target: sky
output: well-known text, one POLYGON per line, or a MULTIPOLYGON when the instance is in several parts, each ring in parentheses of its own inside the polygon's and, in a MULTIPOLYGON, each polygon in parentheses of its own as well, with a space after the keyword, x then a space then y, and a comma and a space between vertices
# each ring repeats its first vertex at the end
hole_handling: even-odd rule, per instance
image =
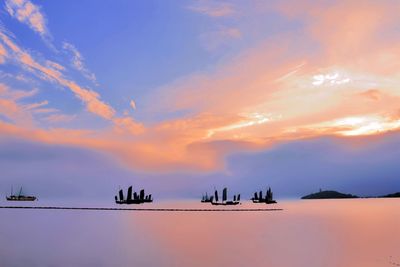
POLYGON ((11 185, 24 187, 44 197, 73 197, 92 198, 113 195, 118 186, 146 187, 161 198, 196 198, 204 192, 223 185, 247 195, 271 185, 277 197, 297 197, 321 189, 332 189, 363 195, 374 195, 400 191, 400 168, 397 161, 400 153, 400 45, 400 5, 397 0, 302 1, 165 1, 89 0, 75 1, 1 0, 0 5, 0 163, 1 169, 0 190, 7 192, 11 185))

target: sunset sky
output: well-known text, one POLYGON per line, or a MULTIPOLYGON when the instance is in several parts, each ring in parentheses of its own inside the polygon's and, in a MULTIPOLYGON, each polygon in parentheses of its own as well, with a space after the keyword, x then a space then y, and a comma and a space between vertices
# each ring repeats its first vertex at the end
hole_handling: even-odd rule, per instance
POLYGON ((296 197, 324 188, 364 195, 373 195, 400 191, 400 6, 399 0, 377 1, 298 1, 170 1, 86 0, 76 1, 0 0, 0 143, 1 193, 8 192, 11 185, 24 187, 45 197, 53 197, 59 193, 67 197, 111 197, 118 186, 132 185, 147 188, 160 197, 198 197, 204 191, 225 185, 245 194, 271 185, 277 197, 296 197))

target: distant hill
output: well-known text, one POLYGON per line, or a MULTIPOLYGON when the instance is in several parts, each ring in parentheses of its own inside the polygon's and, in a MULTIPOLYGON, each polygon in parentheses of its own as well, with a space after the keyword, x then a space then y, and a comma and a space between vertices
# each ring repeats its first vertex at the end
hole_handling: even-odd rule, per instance
POLYGON ((400 198, 400 192, 396 192, 398 193, 389 194, 381 196, 378 197, 382 198, 400 198))
POLYGON ((310 194, 302 197, 301 199, 337 199, 354 198, 358 198, 358 196, 353 195, 349 194, 345 194, 335 191, 321 191, 319 192, 310 194))

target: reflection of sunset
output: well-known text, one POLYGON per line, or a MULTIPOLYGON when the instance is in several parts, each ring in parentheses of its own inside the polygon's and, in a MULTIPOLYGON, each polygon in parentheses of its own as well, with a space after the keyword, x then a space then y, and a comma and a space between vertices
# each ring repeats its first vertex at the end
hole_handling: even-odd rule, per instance
MULTIPOLYGON (((124 226, 131 231, 153 234, 143 234, 143 238, 147 239, 160 250, 163 260, 163 264, 169 266, 245 266, 249 264, 256 266, 265 266, 266 262, 272 266, 389 266, 388 262, 391 255, 396 255, 400 237, 395 229, 400 222, 400 212, 397 211, 398 205, 395 200, 320 200, 296 202, 285 202, 278 205, 285 210, 281 212, 225 213, 220 214, 205 213, 139 214, 124 226)), ((168 204, 174 206, 173 202, 168 204)))

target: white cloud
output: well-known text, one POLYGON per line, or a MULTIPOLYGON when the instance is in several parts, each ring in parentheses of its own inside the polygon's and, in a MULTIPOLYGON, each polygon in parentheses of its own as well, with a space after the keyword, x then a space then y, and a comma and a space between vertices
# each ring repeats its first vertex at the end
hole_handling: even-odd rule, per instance
POLYGON ((342 77, 344 76, 339 74, 340 73, 335 72, 335 73, 322 74, 314 75, 312 84, 315 86, 319 86, 324 84, 337 85, 345 84, 350 82, 350 78, 346 77, 342 77))

